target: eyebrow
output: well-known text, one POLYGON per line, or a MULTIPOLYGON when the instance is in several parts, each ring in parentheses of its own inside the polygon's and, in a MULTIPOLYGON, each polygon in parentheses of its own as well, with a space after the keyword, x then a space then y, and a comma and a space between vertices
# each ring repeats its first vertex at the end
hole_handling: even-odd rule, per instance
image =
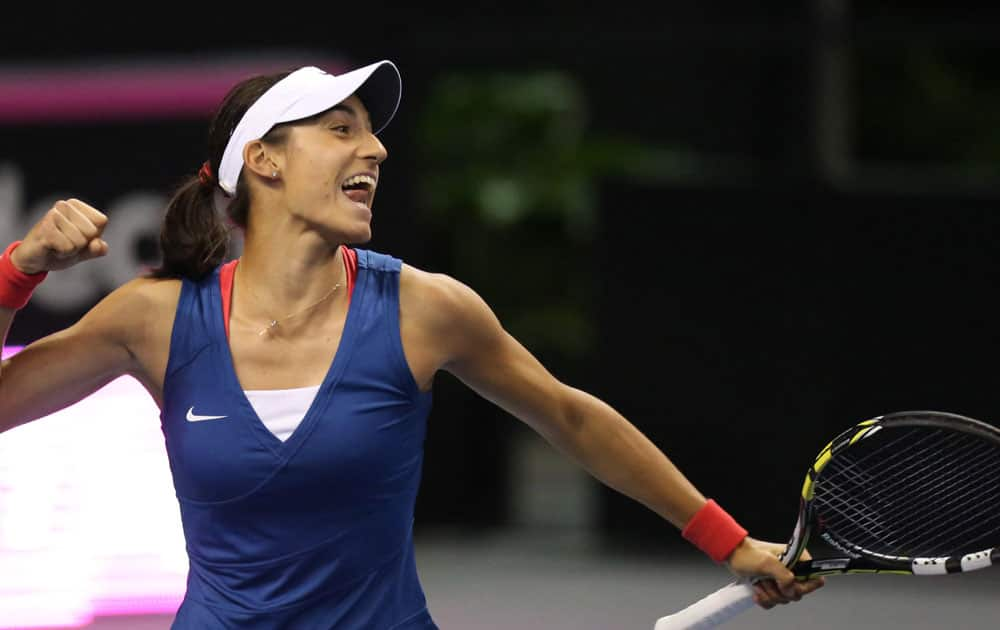
POLYGON ((336 112, 338 111, 343 112, 355 118, 359 117, 357 113, 351 106, 341 103, 334 106, 330 109, 330 113, 336 112))
MULTIPOLYGON (((357 110, 351 106, 343 103, 341 103, 332 107, 325 116, 328 117, 335 112, 342 112, 359 121, 361 118, 357 110)), ((370 130, 370 121, 366 121, 367 125, 370 130)))

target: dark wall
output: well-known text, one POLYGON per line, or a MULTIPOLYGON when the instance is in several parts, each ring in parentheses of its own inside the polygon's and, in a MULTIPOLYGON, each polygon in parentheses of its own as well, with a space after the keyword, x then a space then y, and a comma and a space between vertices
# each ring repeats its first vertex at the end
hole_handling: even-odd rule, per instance
MULTIPOLYGON (((305 49, 361 62, 396 59, 404 75, 403 108, 383 138, 390 151, 371 246, 435 271, 463 276, 414 205, 420 151, 413 139, 422 104, 434 79, 455 72, 558 70, 576 77, 588 99, 590 130, 695 153, 738 157, 739 170, 715 169, 705 181, 664 176, 660 182, 600 181, 601 228, 591 268, 566 273, 593 273, 599 286, 599 343, 587 361, 560 372, 614 405, 662 447, 706 494, 716 497, 759 535, 784 539, 805 465, 836 429, 878 413, 916 407, 945 409, 998 421, 992 375, 997 307, 991 292, 1000 270, 992 244, 1000 226, 993 192, 972 196, 966 188, 935 185, 933 195, 910 192, 929 182, 903 179, 903 186, 861 189, 826 186, 815 161, 816 47, 838 32, 822 25, 802 2, 748 6, 744 3, 674 3, 655 21, 644 7, 617 5, 587 12, 575 4, 543 6, 528 14, 490 4, 393 9, 383 6, 317 9, 314 13, 215 16, 197 12, 159 16, 156 29, 123 25, 117 17, 82 27, 48 19, 46 29, 5 40, 0 61, 7 65, 176 56, 207 59, 234 50, 305 49)), ((5 158, 15 157, 31 174, 24 194, 28 203, 57 189, 104 205, 126 185, 164 189, 203 161, 203 121, 152 121, 138 128, 119 125, 4 129, 5 158), (174 139, 138 156, 127 148, 135 135, 152 131, 174 139)), ((445 375, 437 385, 419 523, 491 526, 505 521, 510 419, 445 375)), ((998 54, 984 26, 992 17, 971 3, 949 3, 950 9, 883 4, 852 10, 847 38, 854 50, 854 87, 908 85, 903 52, 940 46, 998 54)), ((881 118, 871 116, 864 93, 852 96, 856 146, 881 159, 901 159, 894 113, 922 103, 878 91, 881 118)), ((600 521, 613 540, 675 541, 677 537, 637 504, 605 491, 600 521)), ((29 310, 14 324, 13 341, 29 341, 80 316, 29 310)))
MULTIPOLYGON (((994 203, 976 199, 891 197, 783 188, 632 190, 628 206, 618 205, 607 223, 609 242, 616 245, 605 252, 600 389, 680 466, 705 493, 716 498, 760 535, 784 540, 807 466, 833 435, 858 421, 884 413, 910 409, 948 410, 1000 422, 994 371, 1000 340, 993 330, 1000 308, 994 295, 1000 272, 995 240, 1000 224, 994 203)), ((663 537, 663 524, 633 503, 605 491, 603 523, 622 542, 637 528, 663 537)))

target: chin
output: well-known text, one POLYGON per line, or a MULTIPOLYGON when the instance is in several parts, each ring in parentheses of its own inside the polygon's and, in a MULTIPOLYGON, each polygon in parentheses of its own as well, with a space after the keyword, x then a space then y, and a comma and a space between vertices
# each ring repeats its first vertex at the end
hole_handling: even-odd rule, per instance
POLYGON ((345 232, 345 244, 366 244, 372 239, 372 231, 370 225, 366 224, 365 226, 350 230, 345 232))

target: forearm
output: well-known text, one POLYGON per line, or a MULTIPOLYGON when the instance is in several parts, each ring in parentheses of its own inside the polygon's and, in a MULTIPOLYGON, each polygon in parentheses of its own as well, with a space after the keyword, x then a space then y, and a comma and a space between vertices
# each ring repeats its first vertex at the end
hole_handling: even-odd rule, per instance
POLYGON ((643 504, 677 527, 682 528, 705 503, 705 498, 661 451, 625 418, 601 400, 580 390, 567 387, 561 418, 554 422, 540 424, 536 428, 551 444, 574 459, 597 479, 617 491, 643 504))

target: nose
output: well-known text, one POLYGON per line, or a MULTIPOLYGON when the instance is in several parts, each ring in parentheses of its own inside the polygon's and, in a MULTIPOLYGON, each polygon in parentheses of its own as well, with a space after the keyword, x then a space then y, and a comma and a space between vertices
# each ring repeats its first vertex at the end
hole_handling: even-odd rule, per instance
POLYGON ((387 157, 387 151, 385 147, 374 133, 368 132, 366 136, 366 140, 362 144, 360 148, 362 157, 367 160, 371 160, 377 165, 384 161, 387 157))

